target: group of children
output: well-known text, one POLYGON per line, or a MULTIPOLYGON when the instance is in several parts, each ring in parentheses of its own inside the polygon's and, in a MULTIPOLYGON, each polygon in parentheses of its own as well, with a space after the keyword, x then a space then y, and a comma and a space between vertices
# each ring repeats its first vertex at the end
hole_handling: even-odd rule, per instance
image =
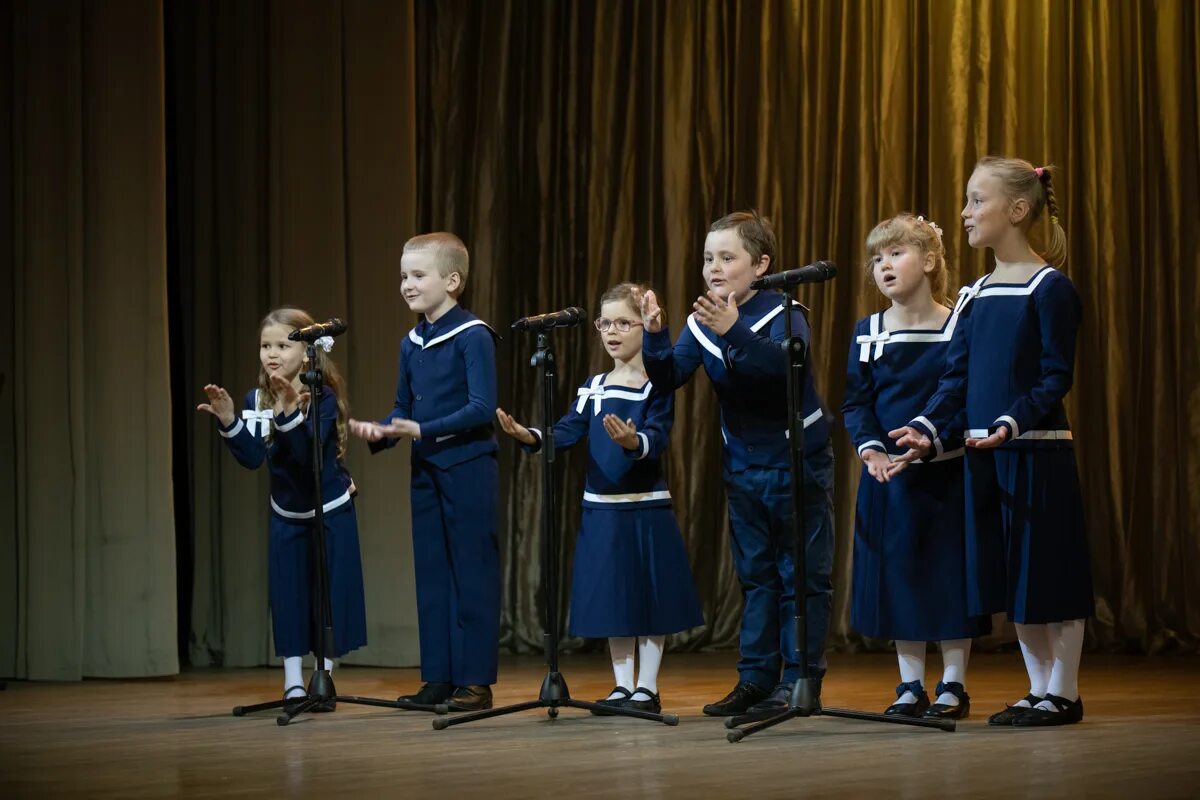
MULTIPOLYGON (((843 415, 863 466, 856 508, 852 623, 863 635, 895 640, 901 679, 888 714, 964 719, 970 710, 966 671, 972 638, 987 630, 991 614, 1005 610, 1016 625, 1031 684, 1026 697, 988 719, 996 725, 1057 725, 1082 720, 1077 674, 1085 620, 1092 612, 1090 573, 1078 480, 1062 399, 1070 387, 1080 304, 1069 279, 1048 264, 1060 264, 1066 248, 1049 171, 1017 159, 985 158, 971 175, 962 216, 970 246, 993 249, 997 267, 949 302, 942 230, 925 218, 902 214, 877 224, 866 241, 867 269, 891 306, 858 322, 850 350, 843 415), (924 684, 927 643, 939 642, 945 669, 932 702, 924 684), (1029 245, 1030 228, 1048 209, 1052 233, 1050 252, 1040 257, 1029 245)), ((601 704, 659 712, 658 674, 666 635, 704 623, 661 462, 673 423, 673 394, 702 366, 718 395, 733 560, 744 596, 737 684, 725 697, 703 708, 706 715, 764 714, 786 708, 801 669, 793 624, 797 601, 806 603, 808 674, 819 698, 832 596, 832 420, 808 375, 803 388, 805 597, 795 597, 783 297, 750 285, 774 267, 777 243, 769 222, 751 211, 717 219, 705 239, 703 274, 707 287, 673 345, 654 291, 624 282, 603 294, 594 328, 614 367, 585 381, 552 431, 557 448, 588 441, 587 477, 573 572, 569 629, 573 635, 608 639, 616 685, 601 704)), ((401 262, 401 293, 422 321, 402 339, 395 407, 378 423, 349 419, 341 380, 324 347, 315 350, 328 387, 318 412, 325 456, 322 483, 335 636, 330 658, 365 644, 365 619, 352 483, 341 459, 348 434, 366 440, 374 453, 411 439, 411 502, 423 687, 401 700, 464 711, 490 708, 497 671, 500 581, 496 524, 498 480, 494 420, 530 453, 539 451, 544 436, 497 407, 494 331, 458 304, 468 276, 468 249, 452 233, 418 235, 406 244, 401 262)), ((207 404, 235 458, 250 469, 267 460, 271 471, 270 594, 276 652, 285 658, 285 701, 304 696, 299 657, 313 649, 308 598, 311 521, 314 515, 308 397, 298 378, 308 358, 286 335, 312 320, 293 308, 269 313, 260 327, 261 374, 238 419, 227 391, 209 384, 207 404)), ((802 306, 791 304, 792 328, 807 344, 811 334, 802 306)))

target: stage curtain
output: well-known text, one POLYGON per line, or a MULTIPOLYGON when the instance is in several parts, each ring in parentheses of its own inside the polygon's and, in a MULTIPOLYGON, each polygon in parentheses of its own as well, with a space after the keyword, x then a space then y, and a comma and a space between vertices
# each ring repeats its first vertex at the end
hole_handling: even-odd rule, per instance
MULTIPOLYGON (((841 266, 835 282, 801 292, 814 328, 812 369, 831 408, 840 406, 849 339, 855 320, 884 306, 862 267, 864 236, 879 219, 908 209, 941 223, 956 283, 969 282, 987 270, 984 254, 969 250, 958 217, 972 164, 986 153, 1010 154, 1062 167, 1056 186, 1071 244, 1066 272, 1081 293, 1085 309, 1070 408, 1087 507, 1097 604, 1088 646, 1149 652, 1196 648, 1200 630, 1200 456, 1197 253, 1183 239, 1198 227, 1198 13, 1192 2, 1000 2, 996 0, 745 2, 543 2, 451 0, 417 5, 420 228, 456 230, 472 249, 474 269, 466 304, 502 329, 516 316, 578 304, 594 311, 601 291, 622 280, 648 281, 664 297, 675 334, 702 288, 701 251, 707 225, 725 212, 754 206, 775 221, 782 268, 830 257, 841 266)), ((708 625, 671 640, 675 647, 735 646, 741 599, 729 556, 717 405, 708 381, 700 375, 678 395, 669 464, 670 483, 708 625)), ((505 642, 520 651, 540 647, 537 463, 505 447, 505 642)), ((837 429, 836 600, 831 644, 858 647, 849 620, 853 503, 860 466, 841 428, 837 429)), ((524 421, 536 419, 538 392, 529 336, 511 333, 500 348, 501 402, 524 421)), ((606 367, 591 329, 556 333, 561 412, 584 377, 606 367)), ((558 527, 567 541, 556 569, 568 576, 584 466, 583 449, 566 456, 558 527)), ((989 644, 1012 638, 1003 627, 989 644)), ((566 609, 567 580, 557 604, 566 609)))
POLYGON ((36 679, 164 675, 177 672, 175 547, 170 471, 171 445, 164 210, 163 67, 162 15, 159 3, 146 0, 105 3, 17 0, 0 11, 3 41, 3 206, 4 273, 0 292, 2 444, 0 510, 0 674, 36 679))
MULTIPOLYGON (((267 311, 282 304, 303 307, 320 320, 334 315, 349 320, 350 332, 337 340, 331 355, 347 377, 353 413, 375 419, 390 410, 394 396, 398 345, 413 321, 399 294, 399 258, 404 241, 415 232, 416 193, 412 3, 313 0, 248 3, 222 0, 213 3, 171 4, 167 9, 172 186, 180 323, 178 352, 185 360, 173 419, 190 454, 176 483, 187 487, 194 561, 189 658, 194 665, 246 666, 267 663, 273 658, 267 591, 267 485, 265 468, 255 474, 242 469, 227 452, 211 418, 193 411, 207 381, 222 384, 239 400, 258 382, 258 324, 267 311)), ((408 447, 371 457, 362 443, 351 441, 347 461, 359 491, 357 506, 367 599, 369 645, 346 658, 346 662, 396 666, 416 664, 418 655, 408 496, 408 447)))

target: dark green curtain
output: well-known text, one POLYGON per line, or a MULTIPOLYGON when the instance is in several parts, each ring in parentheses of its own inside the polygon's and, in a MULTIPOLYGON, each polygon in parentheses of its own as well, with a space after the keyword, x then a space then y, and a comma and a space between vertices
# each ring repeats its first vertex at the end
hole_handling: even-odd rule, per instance
MULTIPOLYGON (((1198 255, 1181 238, 1200 223, 1197 94, 1200 16, 1192 2, 1009 2, 972 0, 844 2, 450 2, 417 5, 420 228, 458 231, 472 249, 476 271, 468 301, 481 316, 503 325, 519 315, 577 304, 594 307, 603 289, 625 279, 648 281, 663 294, 676 332, 702 286, 700 253, 707 225, 728 211, 754 206, 774 220, 785 268, 831 257, 842 267, 836 282, 802 292, 814 325, 815 375, 831 408, 840 405, 845 358, 854 321, 883 305, 862 268, 862 241, 876 221, 904 209, 941 222, 957 280, 966 283, 986 271, 984 255, 968 249, 957 218, 971 165, 982 155, 1001 152, 1057 165, 1071 253, 1066 268, 1086 303, 1074 389, 1069 401, 1087 504, 1099 610, 1091 626, 1091 647, 1194 650, 1200 634, 1199 583, 1191 574, 1200 554, 1199 456, 1198 255)), ((674 639, 676 647, 734 646, 741 603, 728 552, 715 397, 702 376, 679 394, 668 472, 709 625, 674 639)), ((539 494, 536 462, 506 450, 505 628, 509 647, 535 649, 539 641, 537 542, 539 494)), ((837 430, 837 548, 834 644, 854 643, 848 620, 853 500, 860 467, 841 429, 837 430)), ((537 412, 536 373, 527 364, 531 342, 511 335, 501 350, 502 404, 525 420, 537 412)), ((603 356, 587 330, 558 335, 563 406, 582 377, 603 367, 603 356)), ((559 528, 567 535, 559 571, 567 575, 582 479, 583 453, 566 458, 559 528)), ((1002 628, 990 644, 1012 636, 1002 628)))

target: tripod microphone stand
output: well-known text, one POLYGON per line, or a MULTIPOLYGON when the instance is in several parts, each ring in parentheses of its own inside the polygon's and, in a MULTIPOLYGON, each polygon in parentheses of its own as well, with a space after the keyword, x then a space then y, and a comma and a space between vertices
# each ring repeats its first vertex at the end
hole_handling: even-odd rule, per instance
POLYGON ((315 491, 313 541, 317 554, 316 591, 312 601, 319 611, 314 653, 315 665, 305 696, 232 708, 232 714, 239 717, 250 713, 279 708, 283 709, 276 719, 278 725, 285 726, 296 716, 320 707, 331 707, 335 702, 446 714, 449 710, 444 704, 428 705, 355 696, 338 696, 330 671, 325 666, 325 656, 333 640, 332 619, 322 492, 322 443, 320 427, 320 409, 324 382, 323 373, 316 366, 316 346, 313 341, 307 341, 308 370, 301 373, 301 382, 310 387, 309 418, 311 426, 313 475, 315 491))
POLYGON ((548 671, 543 680, 537 699, 507 706, 454 716, 439 716, 432 721, 434 729, 441 730, 450 726, 545 707, 551 720, 557 718, 560 708, 574 708, 599 712, 604 715, 632 717, 674 726, 678 724, 678 716, 602 705, 596 702, 582 701, 571 698, 566 681, 559 670, 558 635, 559 625, 556 600, 558 593, 557 568, 559 548, 555 529, 557 514, 554 469, 555 450, 554 437, 554 388, 556 376, 555 362, 547 331, 537 331, 537 350, 530 364, 541 369, 541 407, 544 430, 542 441, 542 481, 543 487, 541 561, 541 576, 544 601, 545 626, 543 640, 548 671))
POLYGON ((800 676, 794 683, 788 709, 770 716, 762 714, 743 714, 726 719, 727 740, 731 743, 797 717, 825 716, 913 726, 953 732, 957 726, 954 720, 916 718, 836 708, 823 708, 819 701, 819 694, 809 670, 807 604, 807 534, 803 499, 804 477, 804 417, 801 407, 807 350, 803 337, 794 333, 790 307, 793 301, 790 290, 786 288, 781 293, 782 310, 785 318, 786 346, 788 361, 787 401, 789 424, 791 486, 795 613, 793 622, 800 676))

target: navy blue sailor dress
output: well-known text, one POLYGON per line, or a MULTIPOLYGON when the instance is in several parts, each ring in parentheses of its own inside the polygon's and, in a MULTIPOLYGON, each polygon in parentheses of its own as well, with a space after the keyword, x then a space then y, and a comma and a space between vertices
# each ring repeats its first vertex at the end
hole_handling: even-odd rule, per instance
MULTIPOLYGON (((251 390, 246 396, 242 416, 227 428, 217 427, 231 453, 242 466, 255 470, 266 460, 270 475, 270 515, 268 545, 269 577, 269 599, 276 655, 283 657, 301 656, 314 651, 321 612, 313 597, 318 565, 313 534, 315 488, 313 484, 311 426, 301 408, 286 417, 275 418, 271 408, 259 408, 259 390, 251 390)), ((356 516, 349 473, 338 457, 337 400, 329 386, 322 393, 319 423, 323 449, 321 482, 333 634, 326 657, 338 657, 367 644, 364 590, 356 516)))
MULTIPOLYGON (((967 606, 962 432, 966 414, 961 414, 939 434, 932 459, 912 464, 885 484, 873 479, 863 464, 856 501, 851 625, 861 634, 876 638, 923 641, 971 638, 987 631, 990 619, 969 616, 967 606)), ((892 459, 903 452, 886 434, 918 414, 944 371, 946 353, 959 318, 952 312, 939 330, 885 330, 882 311, 857 322, 850 350, 843 413, 845 425, 860 457, 867 450, 877 450, 892 459)))
MULTIPOLYGON (((605 385, 605 374, 593 376, 578 391, 578 399, 554 427, 555 449, 570 448, 587 437, 588 459, 581 524, 574 553, 569 630, 575 636, 598 638, 666 635, 702 625, 704 621, 681 534, 673 510, 661 463, 673 422, 673 395, 656 389, 648 380, 641 389, 605 385), (628 451, 611 439, 603 425, 604 416, 611 413, 625 421, 631 418, 637 429, 638 447, 628 451)), ((541 430, 532 429, 540 444, 525 449, 534 452, 540 450, 541 430)))
POLYGON ((909 424, 932 436, 964 407, 967 415, 967 438, 983 438, 1005 426, 1010 437, 996 449, 968 449, 965 474, 969 610, 974 615, 1005 611, 1012 622, 1038 624, 1086 618, 1095 611, 1085 519, 1071 432, 1063 401, 1072 384, 1076 338, 1081 319, 1081 304, 1071 280, 1054 268, 1046 265, 1024 283, 992 283, 987 275, 962 290, 956 309, 961 316, 936 393, 909 424))

